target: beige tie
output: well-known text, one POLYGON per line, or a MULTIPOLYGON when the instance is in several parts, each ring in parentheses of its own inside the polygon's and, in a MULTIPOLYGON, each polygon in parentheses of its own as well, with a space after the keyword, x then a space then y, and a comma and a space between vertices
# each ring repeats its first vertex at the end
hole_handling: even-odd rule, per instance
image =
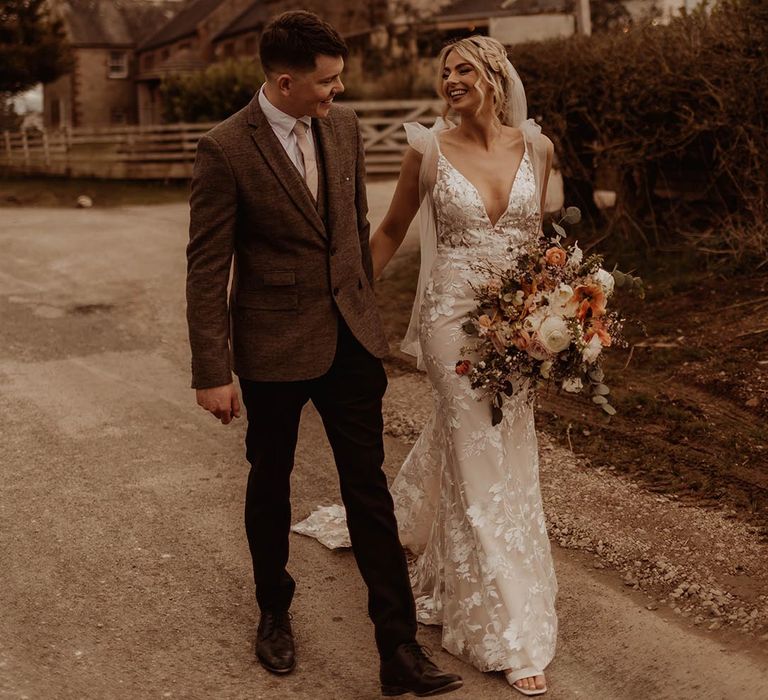
POLYGON ((314 150, 311 145, 307 134, 308 128, 306 123, 297 120, 293 130, 296 136, 298 146, 303 158, 305 173, 304 179, 314 199, 317 199, 318 185, 318 179, 317 162, 315 156, 314 150))

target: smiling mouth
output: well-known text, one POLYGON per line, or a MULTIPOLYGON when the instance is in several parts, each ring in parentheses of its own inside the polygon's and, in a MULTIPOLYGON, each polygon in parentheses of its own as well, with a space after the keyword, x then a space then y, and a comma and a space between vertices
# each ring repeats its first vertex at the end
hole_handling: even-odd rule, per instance
POLYGON ((465 95, 468 91, 465 89, 454 89, 449 91, 449 96, 451 100, 456 101, 465 95))

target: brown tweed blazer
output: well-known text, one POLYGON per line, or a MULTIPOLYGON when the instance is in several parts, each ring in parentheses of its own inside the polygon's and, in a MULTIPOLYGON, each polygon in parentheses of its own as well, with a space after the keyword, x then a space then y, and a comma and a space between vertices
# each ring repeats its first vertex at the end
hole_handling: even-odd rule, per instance
POLYGON ((336 347, 339 313, 362 345, 373 355, 381 358, 389 351, 373 294, 363 148, 356 114, 345 106, 334 106, 327 118, 313 120, 316 144, 322 156, 325 206, 316 205, 299 172, 294 167, 254 98, 248 106, 212 129, 199 141, 192 179, 190 205, 190 238, 187 250, 187 316, 192 356, 192 387, 201 389, 230 383, 233 369, 239 377, 259 381, 293 381, 319 377, 331 367, 336 347), (229 297, 227 291, 233 257, 234 269, 229 297))

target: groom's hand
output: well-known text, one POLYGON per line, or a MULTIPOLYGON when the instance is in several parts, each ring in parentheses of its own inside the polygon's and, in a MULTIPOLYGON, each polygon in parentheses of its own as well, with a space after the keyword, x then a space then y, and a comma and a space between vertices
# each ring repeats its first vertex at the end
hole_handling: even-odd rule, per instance
POLYGON ((231 384, 215 387, 196 390, 196 396, 198 405, 210 412, 225 425, 230 423, 233 417, 236 418, 240 417, 240 405, 239 398, 233 382, 231 384))

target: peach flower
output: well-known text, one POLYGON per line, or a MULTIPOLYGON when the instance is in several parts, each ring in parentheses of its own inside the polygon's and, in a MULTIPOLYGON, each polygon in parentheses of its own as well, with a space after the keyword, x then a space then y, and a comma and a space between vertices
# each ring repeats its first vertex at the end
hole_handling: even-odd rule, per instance
POLYGON ((609 347, 612 343, 612 339, 604 323, 598 319, 593 319, 585 335, 585 339, 588 343, 594 336, 598 337, 603 347, 609 347))
POLYGON ((604 316, 606 309, 606 295, 604 290, 600 284, 594 284, 578 285, 570 302, 575 302, 578 306, 578 319, 583 322, 586 318, 589 311, 591 311, 593 317, 604 316))
POLYGON ((567 258, 565 251, 561 248, 555 246, 549 249, 545 253, 545 259, 547 263, 554 266, 561 267, 565 265, 567 258))

